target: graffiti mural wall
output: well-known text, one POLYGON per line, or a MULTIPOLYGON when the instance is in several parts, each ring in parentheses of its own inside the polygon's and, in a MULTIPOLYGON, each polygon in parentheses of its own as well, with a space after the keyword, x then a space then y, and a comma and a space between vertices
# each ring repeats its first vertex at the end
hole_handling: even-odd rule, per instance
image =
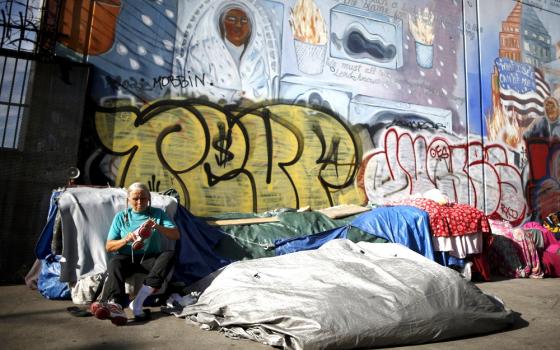
POLYGON ((481 33, 480 40, 485 44, 482 48, 481 72, 482 110, 485 122, 485 133, 489 142, 501 143, 513 152, 517 159, 516 165, 523 173, 524 192, 528 211, 536 220, 560 209, 560 175, 558 171, 560 139, 560 125, 558 103, 560 96, 560 26, 558 26, 560 13, 560 3, 553 1, 503 2, 480 2, 481 33))
POLYGON ((66 1, 62 29, 68 34, 58 44, 58 54, 90 62, 95 68, 90 93, 96 109, 91 118, 91 131, 97 143, 84 148, 84 182, 124 186, 134 181, 148 182, 154 191, 176 190, 185 206, 199 216, 229 211, 260 212, 281 207, 323 207, 346 203, 381 203, 439 188, 454 201, 468 203, 512 222, 520 222, 528 216, 558 210, 559 170, 558 100, 560 93, 557 47, 560 40, 559 9, 547 1, 521 3, 510 0, 486 2, 465 1, 345 0, 150 0, 66 1))

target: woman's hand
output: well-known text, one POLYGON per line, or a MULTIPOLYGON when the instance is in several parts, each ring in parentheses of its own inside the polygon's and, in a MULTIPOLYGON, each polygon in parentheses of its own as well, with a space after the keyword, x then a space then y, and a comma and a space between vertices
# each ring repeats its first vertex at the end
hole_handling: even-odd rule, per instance
POLYGON ((135 240, 135 236, 133 232, 129 232, 125 237, 124 240, 125 238, 126 243, 129 243, 134 241, 135 240))
POLYGON ((154 221, 152 219, 148 219, 154 224, 153 229, 157 230, 159 232, 164 235, 169 239, 174 240, 178 240, 180 236, 179 230, 175 227, 173 228, 169 228, 158 224, 154 221))
POLYGON ((109 252, 115 252, 124 247, 127 243, 132 242, 135 240, 135 234, 131 232, 129 232, 124 238, 116 240, 113 240, 107 241, 106 246, 106 250, 109 252))

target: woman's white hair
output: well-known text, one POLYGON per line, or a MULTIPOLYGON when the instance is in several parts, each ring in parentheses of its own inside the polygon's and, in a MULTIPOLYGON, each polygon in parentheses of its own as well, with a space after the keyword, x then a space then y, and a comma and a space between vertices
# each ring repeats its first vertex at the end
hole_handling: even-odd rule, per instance
POLYGON ((143 191, 148 197, 148 210, 151 214, 151 194, 149 188, 144 183, 138 182, 136 182, 132 184, 127 188, 127 195, 126 208, 124 211, 124 220, 126 225, 129 225, 129 220, 127 210, 128 212, 128 198, 130 197, 130 193, 135 190, 139 189, 143 191))
POLYGON ((141 190, 147 194, 149 199, 151 199, 151 196, 149 188, 143 183, 139 182, 135 182, 128 187, 127 192, 127 197, 131 195, 130 194, 132 191, 140 189, 141 190))

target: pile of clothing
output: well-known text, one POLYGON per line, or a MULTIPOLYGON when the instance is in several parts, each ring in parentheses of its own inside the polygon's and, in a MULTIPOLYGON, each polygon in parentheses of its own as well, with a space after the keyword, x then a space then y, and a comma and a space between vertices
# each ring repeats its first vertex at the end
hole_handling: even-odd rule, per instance
POLYGON ((560 277, 560 244, 554 234, 546 227, 539 222, 531 221, 524 224, 518 227, 513 227, 508 221, 494 220, 490 220, 493 240, 489 248, 488 254, 491 266, 494 273, 513 278, 527 278, 560 277))

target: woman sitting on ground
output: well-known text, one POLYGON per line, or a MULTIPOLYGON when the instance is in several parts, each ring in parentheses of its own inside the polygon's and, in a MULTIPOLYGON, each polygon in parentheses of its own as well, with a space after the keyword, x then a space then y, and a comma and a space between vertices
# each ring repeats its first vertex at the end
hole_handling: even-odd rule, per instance
POLYGON ((172 240, 178 240, 180 235, 178 230, 163 209, 150 207, 150 192, 147 186, 141 183, 134 183, 127 189, 127 208, 115 215, 108 236, 106 246, 107 252, 116 253, 110 260, 108 267, 108 276, 99 302, 94 302, 91 306, 91 311, 98 319, 110 319, 114 325, 124 325, 128 321, 122 306, 126 299, 125 288, 125 279, 135 273, 148 273, 143 285, 129 306, 136 320, 146 317, 141 309, 146 298, 161 287, 173 267, 174 259, 174 251, 162 251, 160 238, 162 234, 172 240))

